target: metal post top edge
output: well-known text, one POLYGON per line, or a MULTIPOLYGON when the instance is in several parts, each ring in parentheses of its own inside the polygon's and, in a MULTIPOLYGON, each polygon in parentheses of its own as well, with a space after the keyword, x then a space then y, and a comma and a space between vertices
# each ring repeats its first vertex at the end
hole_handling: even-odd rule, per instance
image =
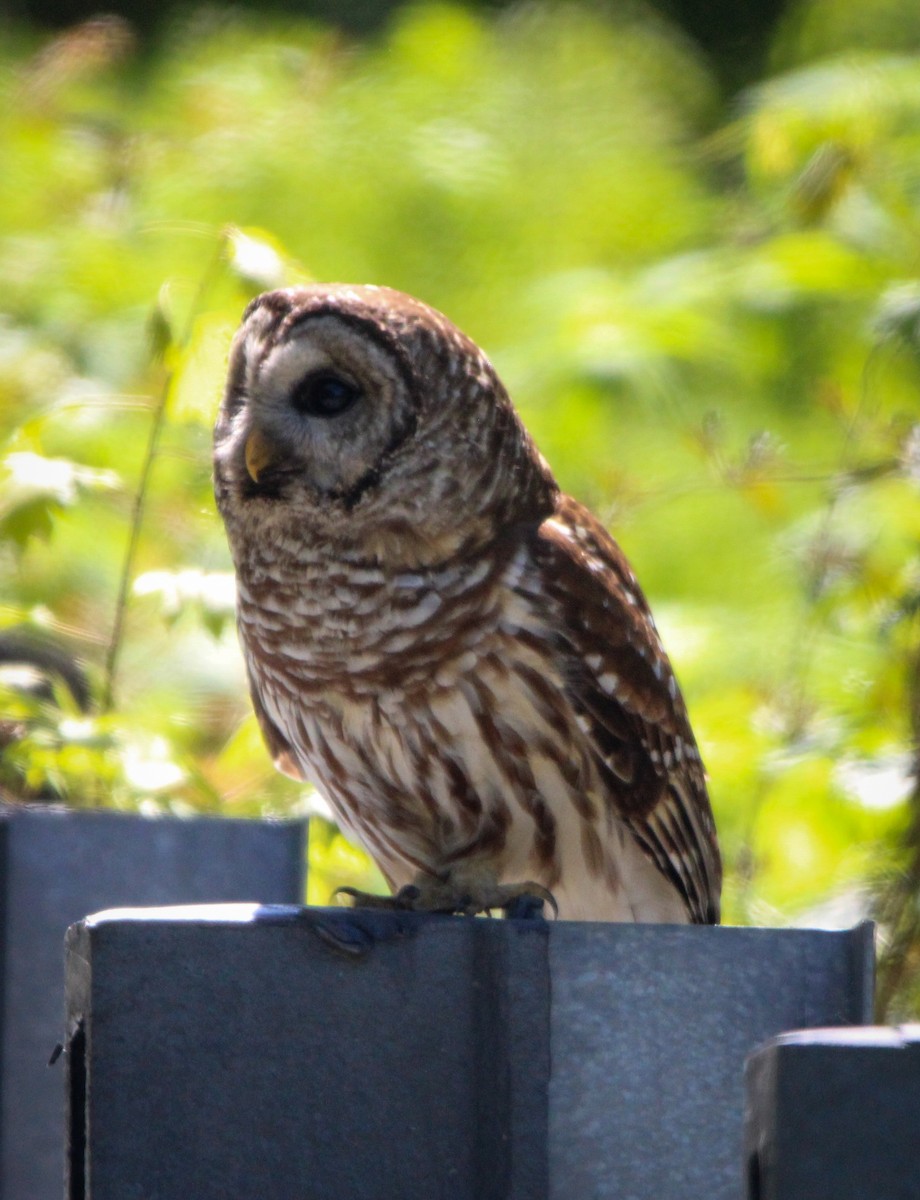
MULTIPOLYGON (((115 923, 131 922, 220 925, 285 924, 297 923, 310 924, 317 920, 359 921, 417 927, 421 925, 462 927, 475 919, 461 915, 431 914, 336 906, 308 906, 267 903, 243 901, 153 906, 115 907, 88 914, 81 923, 91 929, 115 923)), ((564 936, 623 937, 639 938, 669 936, 692 939, 719 939, 735 937, 847 937, 872 938, 874 923, 865 921, 853 927, 833 930, 796 927, 665 925, 578 921, 548 921, 538 918, 500 921, 476 920, 476 925, 522 929, 537 928, 564 936)))

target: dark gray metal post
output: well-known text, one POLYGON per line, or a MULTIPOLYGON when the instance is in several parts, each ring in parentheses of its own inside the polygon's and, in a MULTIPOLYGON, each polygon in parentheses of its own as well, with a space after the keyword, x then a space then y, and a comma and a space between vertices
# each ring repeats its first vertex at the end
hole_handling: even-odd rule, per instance
POLYGON ((748 1200, 916 1200, 920 1195, 920 1026, 898 1028, 836 1029, 788 1033, 774 1039, 751 1056, 746 1068, 747 1100, 745 1139, 748 1200))
POLYGON ((744 1058, 762 1039, 791 1025, 863 1022, 871 1012, 872 928, 843 932, 493 921, 340 910, 279 909, 100 914, 68 934, 68 995, 73 1037, 69 1055, 72 1107, 70 1200, 225 1200, 229 1197, 372 1200, 737 1200, 742 1193, 742 1069, 744 1058))
POLYGON ((62 943, 66 927, 89 912, 115 905, 241 900, 296 903, 303 899, 305 824, 209 819, 149 819, 107 812, 70 812, 39 807, 0 809, 0 995, 3 1007, 0 1034, 0 1200, 59 1200, 62 1192, 64 1097, 63 1065, 49 1070, 48 1059, 56 1042, 64 1039, 62 1011, 64 980, 62 943))
POLYGON ((559 926, 560 937, 551 943, 553 1075, 550 1112, 554 1200, 586 1196, 602 1200, 737 1200, 740 1193, 744 1060, 754 1046, 788 1028, 865 1023, 872 1017, 874 957, 872 926, 867 923, 851 931, 839 933, 792 929, 658 927, 626 926, 613 933, 594 925, 580 937, 559 926))

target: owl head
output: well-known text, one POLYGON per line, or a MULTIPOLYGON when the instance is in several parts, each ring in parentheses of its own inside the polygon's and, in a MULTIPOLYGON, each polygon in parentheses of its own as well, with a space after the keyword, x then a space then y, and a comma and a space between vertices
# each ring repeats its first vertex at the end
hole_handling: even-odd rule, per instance
POLYGON ((486 356, 444 316, 415 299, 390 289, 366 286, 320 285, 264 293, 248 306, 231 351, 227 383, 215 430, 215 492, 233 547, 264 538, 334 543, 364 557, 432 563, 497 535, 505 525, 550 512, 556 487, 486 356))

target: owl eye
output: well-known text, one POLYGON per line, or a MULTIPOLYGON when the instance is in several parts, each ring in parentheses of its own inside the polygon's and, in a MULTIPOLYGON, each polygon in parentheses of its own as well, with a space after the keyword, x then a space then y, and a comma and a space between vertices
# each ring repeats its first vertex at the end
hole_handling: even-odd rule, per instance
POLYGON ((291 404, 299 412, 305 415, 328 418, 337 416, 351 408, 362 396, 361 390, 354 384, 331 371, 323 371, 310 374, 298 383, 291 394, 291 404))

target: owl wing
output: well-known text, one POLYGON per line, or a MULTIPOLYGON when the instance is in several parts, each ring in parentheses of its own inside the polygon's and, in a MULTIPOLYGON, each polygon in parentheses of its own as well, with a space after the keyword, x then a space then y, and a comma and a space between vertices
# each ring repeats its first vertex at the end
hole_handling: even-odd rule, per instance
POLYGON ((260 696, 255 682, 251 679, 250 694, 254 712, 266 746, 271 756, 275 768, 280 772, 297 781, 305 781, 306 777, 298 764, 297 757, 289 741, 268 714, 260 696))
POLYGON ((722 868, 704 771, 683 700, 645 598, 621 549, 596 518, 578 502, 562 495, 553 515, 537 528, 531 548, 540 577, 541 594, 558 610, 557 646, 577 720, 589 738, 608 801, 644 851, 682 897, 694 923, 718 923, 722 868))

